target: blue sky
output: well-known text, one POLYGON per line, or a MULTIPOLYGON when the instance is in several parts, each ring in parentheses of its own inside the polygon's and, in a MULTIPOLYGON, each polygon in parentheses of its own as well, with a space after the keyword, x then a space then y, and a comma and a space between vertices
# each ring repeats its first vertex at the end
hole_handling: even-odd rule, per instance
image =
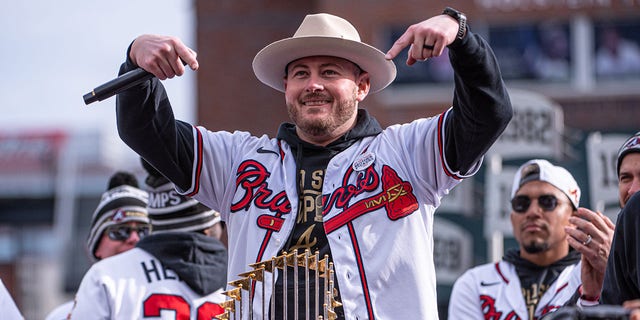
MULTIPOLYGON (((193 1, 159 0, 111 0, 107 1, 79 0, 47 1, 43 0, 5 1, 0 12, 0 33, 2 72, 0 79, 0 132, 29 131, 43 129, 64 129, 70 131, 99 130, 108 134, 115 134, 115 97, 86 106, 83 101, 82 96, 97 86, 115 77, 125 55, 126 48, 138 34, 155 33, 179 36, 189 45, 196 50, 194 42, 193 1)), ((165 81, 178 118, 191 121, 195 118, 195 74, 189 70, 185 76, 165 81)))

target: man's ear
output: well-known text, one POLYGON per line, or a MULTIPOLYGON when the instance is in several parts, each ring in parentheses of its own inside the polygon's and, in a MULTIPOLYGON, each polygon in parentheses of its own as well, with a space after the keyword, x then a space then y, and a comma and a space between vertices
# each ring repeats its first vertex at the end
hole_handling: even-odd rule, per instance
POLYGON ((370 77, 368 73, 367 72, 363 72, 357 77, 356 82, 358 89, 357 96, 357 100, 360 101, 364 100, 367 95, 368 95, 370 88, 370 77))

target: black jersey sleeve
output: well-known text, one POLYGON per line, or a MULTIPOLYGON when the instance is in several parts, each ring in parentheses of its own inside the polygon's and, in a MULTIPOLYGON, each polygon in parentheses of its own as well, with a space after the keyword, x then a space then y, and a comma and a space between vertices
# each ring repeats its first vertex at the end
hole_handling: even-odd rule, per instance
MULTIPOLYGON (((132 149, 181 189, 186 189, 190 188, 194 153, 193 126, 185 122, 175 119, 171 105, 164 87, 158 79, 154 77, 152 79, 131 88, 117 95, 116 100, 116 112, 118 133, 121 139, 132 149)), ((136 68, 128 57, 126 62, 121 65, 119 75, 136 68)))
POLYGON ((447 119, 445 127, 445 153, 451 168, 465 174, 476 164, 503 132, 513 115, 511 103, 494 53, 484 39, 468 30, 467 35, 462 39, 456 41, 449 46, 449 56, 454 72, 454 81, 455 85, 453 101, 453 112, 447 119))

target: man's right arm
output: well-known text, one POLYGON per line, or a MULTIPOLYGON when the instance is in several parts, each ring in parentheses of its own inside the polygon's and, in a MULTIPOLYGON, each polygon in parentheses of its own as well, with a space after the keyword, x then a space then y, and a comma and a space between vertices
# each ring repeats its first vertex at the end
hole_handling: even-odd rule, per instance
MULTIPOLYGON (((116 101, 116 109, 118 132, 122 140, 131 148, 181 189, 188 189, 191 185, 194 141, 193 136, 194 129, 192 125, 184 122, 175 120, 171 106, 165 90, 159 79, 171 78, 184 72, 180 59, 193 65, 195 60, 195 55, 183 57, 186 47, 178 49, 180 45, 185 46, 175 38, 156 36, 142 36, 134 41, 127 52, 127 61, 121 65, 119 75, 134 69, 139 66, 155 75, 152 79, 118 94, 116 101), (174 63, 176 58, 182 69, 175 66, 165 67, 174 63), (157 45, 164 40, 164 46, 157 45)), ((197 61, 194 66, 197 70, 197 61)))

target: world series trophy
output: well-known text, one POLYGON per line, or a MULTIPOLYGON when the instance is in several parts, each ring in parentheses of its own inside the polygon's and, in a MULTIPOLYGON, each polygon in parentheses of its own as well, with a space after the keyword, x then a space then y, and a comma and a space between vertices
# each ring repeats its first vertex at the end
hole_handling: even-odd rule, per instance
MULTIPOLYGON (((249 303, 248 319, 253 319, 253 295, 256 282, 262 282, 261 298, 262 304, 262 320, 266 320, 265 286, 270 285, 272 294, 276 288, 276 272, 282 271, 283 300, 283 319, 287 320, 288 301, 292 301, 294 305, 294 313, 297 320, 299 301, 301 297, 299 282, 299 272, 303 272, 304 282, 305 320, 335 320, 337 316, 334 309, 342 304, 336 300, 337 292, 334 286, 334 272, 333 265, 326 254, 321 260, 317 251, 312 255, 307 248, 302 254, 298 254, 298 250, 280 255, 267 260, 249 265, 253 270, 237 275, 241 278, 227 283, 234 288, 222 293, 231 299, 220 304, 226 311, 215 318, 220 320, 243 319, 243 302, 249 303), (293 282, 295 289, 293 297, 288 297, 287 286, 289 280, 287 276, 289 268, 293 268, 294 277, 293 282), (265 271, 272 274, 270 284, 265 284, 265 271), (314 312, 311 316, 311 293, 314 297, 314 312), (320 294, 325 298, 321 311, 319 306, 320 294), (323 278, 325 290, 321 294, 319 284, 323 278), (313 291, 310 287, 311 274, 313 274, 314 286, 313 291)), ((270 320, 275 320, 275 299, 271 298, 271 310, 270 320)))

